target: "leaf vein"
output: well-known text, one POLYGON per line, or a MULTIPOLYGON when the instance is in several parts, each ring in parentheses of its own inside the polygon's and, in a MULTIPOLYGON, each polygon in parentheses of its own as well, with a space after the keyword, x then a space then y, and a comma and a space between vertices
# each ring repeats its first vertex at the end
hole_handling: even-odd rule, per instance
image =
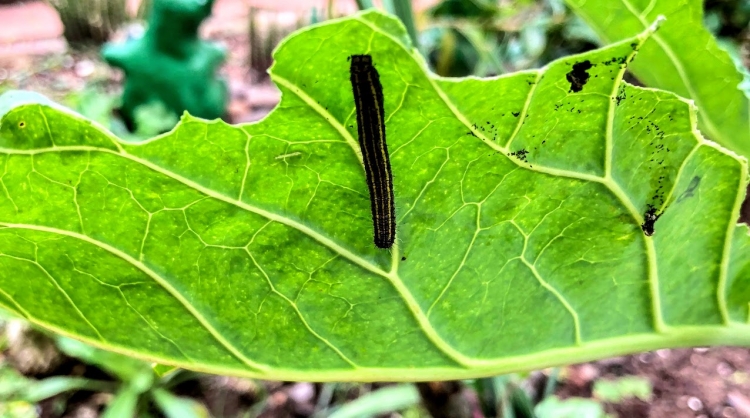
POLYGON ((37 231, 60 235, 84 241, 102 249, 132 265, 150 277, 180 302, 218 342, 243 363, 251 369, 259 371, 266 371, 268 367, 255 362, 247 358, 235 347, 220 334, 182 294, 172 287, 170 283, 155 272, 142 263, 116 248, 87 236, 74 232, 43 226, 23 224, 15 224, 4 222, 0 222, 0 224, 9 228, 24 229, 37 231))

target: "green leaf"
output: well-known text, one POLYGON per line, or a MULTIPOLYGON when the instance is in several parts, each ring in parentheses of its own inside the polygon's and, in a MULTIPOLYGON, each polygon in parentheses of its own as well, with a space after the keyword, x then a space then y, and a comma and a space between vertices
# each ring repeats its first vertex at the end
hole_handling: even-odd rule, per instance
POLYGON ((615 0, 602 2, 579 0, 566 0, 572 9, 587 21, 605 43, 619 41, 647 28, 658 16, 663 15, 667 19, 651 41, 642 46, 638 59, 632 65, 631 70, 637 78, 648 86, 668 90, 693 100, 699 109, 699 126, 708 138, 745 156, 750 156, 750 108, 746 94, 739 88, 744 79, 727 52, 720 48, 716 40, 703 25, 703 0, 615 0))
POLYGON ((554 396, 552 396, 545 399, 535 407, 535 412, 539 418, 613 418, 605 412, 603 406, 595 400, 574 397, 562 400, 554 396))
POLYGON ((55 376, 41 380, 33 381, 29 381, 27 386, 20 389, 12 398, 18 400, 22 400, 36 403, 64 392, 78 390, 103 391, 108 391, 113 390, 113 385, 111 382, 91 380, 91 379, 63 376, 55 376))
POLYGON ((610 380, 601 379, 595 381, 593 391, 596 398, 606 402, 618 403, 625 399, 636 397, 646 402, 650 402, 652 395, 652 385, 648 379, 640 376, 624 376, 619 378, 610 380))
POLYGON ((0 98, 0 187, 0 303, 39 325, 101 347, 156 362, 194 370, 280 380, 416 380, 479 377, 665 347, 719 344, 749 345, 750 243, 745 226, 735 226, 746 183, 746 161, 702 138, 695 128, 696 111, 691 103, 671 93, 623 84, 624 67, 650 32, 590 53, 561 59, 544 68, 491 79, 446 80, 430 75, 397 19, 370 11, 303 29, 278 47, 271 76, 283 93, 282 103, 262 122, 235 127, 185 116, 172 132, 137 145, 121 142, 92 122, 50 103, 33 104, 15 92, 0 98), (371 53, 384 87, 388 143, 394 179, 398 239, 390 252, 373 246, 370 202, 360 157, 347 57, 357 53, 371 53), (653 236, 646 236, 641 226, 657 214, 653 236))
POLYGON ((172 374, 180 370, 180 369, 174 366, 158 364, 152 364, 152 368, 157 377, 162 378, 172 374))
POLYGON ((137 382, 136 385, 142 388, 141 392, 149 388, 153 382, 154 378, 154 373, 151 367, 147 364, 139 360, 123 356, 119 354, 102 350, 72 339, 64 337, 57 337, 57 344, 58 348, 67 355, 81 359, 87 363, 95 365, 124 381, 137 382))
POLYGON ((112 399, 100 417, 105 418, 135 417, 137 412, 138 402, 141 393, 139 390, 128 385, 125 385, 112 399))
POLYGON ((163 389, 153 389, 152 394, 154 401, 167 418, 194 418, 209 417, 209 414, 203 405, 191 399, 178 397, 163 389))
MULTIPOLYGON (((36 405, 27 402, 19 401, 17 402, 0 402, 0 415, 4 418, 37 418, 36 405)), ((2 89, 2 85, 0 83, 0 90, 2 89)))
POLYGON ((348 402, 328 415, 328 418, 364 418, 376 416, 391 412, 398 411, 419 404, 421 398, 419 392, 415 386, 410 384, 401 384, 403 385, 387 386, 366 394, 352 401, 348 402))
MULTIPOLYGON (((25 402, 36 403, 64 392, 76 390, 109 391, 114 389, 113 382, 99 381, 85 378, 65 376, 56 376, 40 380, 29 379, 21 375, 15 370, 8 366, 3 364, 0 368, 0 402, 25 402)), ((4 416, 1 412, 0 410, 0 416, 4 416)))

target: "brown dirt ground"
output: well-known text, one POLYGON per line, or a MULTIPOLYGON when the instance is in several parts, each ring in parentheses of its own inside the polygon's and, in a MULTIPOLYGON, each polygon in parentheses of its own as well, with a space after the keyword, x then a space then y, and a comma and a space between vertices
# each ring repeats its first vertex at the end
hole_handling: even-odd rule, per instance
POLYGON ((628 375, 635 375, 647 378, 653 386, 653 399, 649 402, 632 399, 617 405, 607 404, 608 411, 620 417, 637 418, 643 417, 658 418, 666 417, 681 418, 750 418, 750 349, 728 347, 661 350, 571 366, 566 371, 567 376, 556 393, 563 397, 577 396, 591 398, 594 381, 599 378, 611 378, 628 375))

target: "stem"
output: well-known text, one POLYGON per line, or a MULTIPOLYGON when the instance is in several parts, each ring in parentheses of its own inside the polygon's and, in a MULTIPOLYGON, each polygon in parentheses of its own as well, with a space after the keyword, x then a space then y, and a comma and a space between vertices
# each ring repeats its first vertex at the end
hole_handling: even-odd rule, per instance
POLYGON ((369 9, 374 7, 372 0, 356 0, 357 5, 360 10, 364 10, 369 9))
POLYGON ((395 15, 400 19, 406 28, 415 48, 419 48, 419 45, 412 6, 411 4, 411 0, 393 0, 393 6, 395 15))

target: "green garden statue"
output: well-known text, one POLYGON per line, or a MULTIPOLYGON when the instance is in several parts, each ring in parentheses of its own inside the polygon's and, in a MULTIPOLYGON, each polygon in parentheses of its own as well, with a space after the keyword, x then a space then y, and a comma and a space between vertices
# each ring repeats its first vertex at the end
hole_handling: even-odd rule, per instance
POLYGON ((224 117, 228 96, 227 82, 216 75, 216 71, 226 57, 226 50, 219 45, 198 39, 198 27, 203 20, 210 15, 214 0, 153 0, 147 31, 140 38, 130 39, 122 44, 107 43, 102 50, 103 58, 111 65, 122 69, 125 74, 125 80, 121 111, 121 115, 129 129, 134 130, 136 109, 140 106, 160 102, 170 111, 179 116, 186 110, 193 116, 209 119, 224 117))

